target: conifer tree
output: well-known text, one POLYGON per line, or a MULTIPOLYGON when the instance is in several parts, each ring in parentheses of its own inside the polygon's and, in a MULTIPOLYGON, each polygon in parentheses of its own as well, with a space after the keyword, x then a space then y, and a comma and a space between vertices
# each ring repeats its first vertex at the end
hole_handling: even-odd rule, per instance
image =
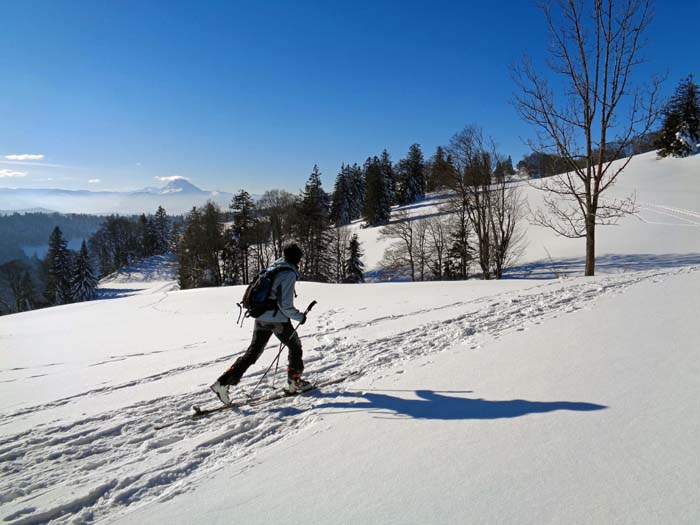
POLYGON ((700 141, 700 86, 693 81, 692 74, 680 83, 670 101, 663 111, 663 125, 658 143, 660 157, 667 156, 684 157, 696 152, 700 141))
POLYGON ((238 266, 240 270, 242 279, 244 284, 249 283, 251 278, 249 264, 251 243, 253 235, 253 231, 256 221, 256 213, 255 204, 248 192, 244 190, 240 190, 234 197, 230 206, 234 214, 233 231, 237 237, 239 252, 239 257, 238 266))
POLYGON ((313 169, 300 198, 296 237, 304 253, 302 261, 302 272, 305 278, 316 281, 325 282, 330 281, 332 274, 332 264, 328 251, 331 244, 330 235, 331 226, 330 215, 330 197, 323 189, 318 166, 314 165, 313 169))
POLYGON ((138 218, 139 228, 139 247, 138 249, 140 257, 149 257, 157 253, 162 253, 159 248, 155 230, 155 225, 152 218, 143 214, 138 218))
POLYGON ((386 199, 390 206, 397 203, 395 202, 396 186, 396 177, 390 155, 386 149, 384 149, 379 159, 380 166, 385 184, 385 189, 386 199))
POLYGON ((218 205, 209 201, 203 208, 193 208, 186 218, 183 232, 178 244, 179 280, 180 287, 184 289, 211 286, 220 286, 223 282, 221 262, 225 242, 223 232, 223 216, 218 205))
POLYGON ((71 285, 72 271, 71 256, 60 228, 57 225, 52 232, 49 239, 49 248, 45 262, 48 278, 46 294, 47 298, 52 305, 59 305, 71 302, 71 285))
POLYGON ((165 209, 161 206, 159 206, 154 216, 152 226, 153 230, 152 232, 154 240, 154 251, 158 254, 163 254, 169 252, 172 232, 170 221, 165 209))
POLYGON ((450 156, 446 154, 442 147, 438 146, 435 153, 430 161, 426 166, 426 191, 430 192, 439 190, 449 186, 452 168, 450 156))
POLYGON ((408 154, 406 158, 401 160, 398 165, 397 198, 398 204, 403 205, 410 204, 420 199, 424 198, 426 185, 425 176, 425 166, 422 152, 418 143, 410 146, 408 154))
POLYGON ((336 178, 332 199, 331 212, 331 218, 336 226, 343 226, 349 224, 352 220, 352 205, 351 201, 352 193, 349 168, 343 164, 336 178))
POLYGON ((362 261, 363 254, 361 250, 360 243, 356 234, 354 234, 348 244, 348 259, 346 263, 346 277, 345 282, 350 283, 360 283, 364 282, 364 265, 362 261))
POLYGON ((375 226, 387 224, 390 218, 391 208, 388 190, 388 185, 385 179, 380 158, 376 157, 366 159, 364 170, 365 179, 364 217, 368 226, 375 226))
POLYGON ((83 240, 79 253, 75 261, 72 283, 71 284, 71 294, 73 301, 78 302, 93 300, 96 296, 97 280, 93 272, 86 244, 83 240))
POLYGON ((354 220, 361 218, 364 212, 365 186, 365 181, 363 169, 356 163, 348 168, 348 185, 351 193, 350 202, 350 211, 351 219, 354 220))

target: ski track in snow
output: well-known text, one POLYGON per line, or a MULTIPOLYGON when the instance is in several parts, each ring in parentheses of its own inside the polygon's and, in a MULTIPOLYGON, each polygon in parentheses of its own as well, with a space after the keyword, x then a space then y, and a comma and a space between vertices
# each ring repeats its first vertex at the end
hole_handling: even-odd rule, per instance
MULTIPOLYGON (((200 420, 192 420, 187 413, 192 404, 210 405, 215 402, 209 390, 156 398, 93 416, 60 423, 38 425, 30 431, 0 437, 0 507, 4 521, 15 524, 86 523, 115 516, 156 499, 167 500, 193 487, 197 480, 317 421, 321 413, 311 410, 315 405, 328 402, 328 393, 342 395, 350 380, 324 389, 324 399, 311 394, 218 413, 200 420)), ((351 371, 372 374, 372 378, 401 371, 400 363, 462 344, 472 350, 500 336, 590 306, 599 297, 621 293, 634 284, 700 269, 699 267, 629 273, 595 278, 552 281, 530 288, 424 310, 338 326, 334 318, 341 309, 328 311, 318 318, 318 332, 314 335, 317 358, 307 362, 307 375, 312 381, 340 377, 351 371), (388 323, 397 323, 390 335, 372 340, 350 339, 344 335, 348 330, 388 323), (420 324, 406 331, 414 316, 443 309, 441 320, 420 324)), ((89 391, 44 405, 29 407, 1 417, 0 425, 28 413, 70 403, 79 397, 105 394, 229 359, 228 355, 217 360, 177 368, 127 383, 89 391)), ((243 391, 250 390, 260 373, 244 378, 243 391)))
POLYGON ((666 222, 656 222, 645 219, 637 212, 637 216, 643 221, 649 224, 679 226, 700 227, 700 212, 680 208, 642 202, 637 202, 639 209, 674 219, 681 222, 668 223, 666 222))

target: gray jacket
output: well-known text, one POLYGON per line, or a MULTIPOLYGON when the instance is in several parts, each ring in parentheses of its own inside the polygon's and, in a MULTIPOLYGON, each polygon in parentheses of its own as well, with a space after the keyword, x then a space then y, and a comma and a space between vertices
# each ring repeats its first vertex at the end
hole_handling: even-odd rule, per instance
POLYGON ((274 322, 285 323, 291 319, 298 322, 302 322, 304 314, 294 307, 295 287, 296 280, 299 276, 297 270, 294 266, 283 259, 279 259, 273 263, 269 268, 272 269, 283 267, 291 269, 293 271, 281 271, 275 277, 269 297, 277 302, 278 308, 276 311, 272 310, 267 311, 256 319, 265 322, 274 322))

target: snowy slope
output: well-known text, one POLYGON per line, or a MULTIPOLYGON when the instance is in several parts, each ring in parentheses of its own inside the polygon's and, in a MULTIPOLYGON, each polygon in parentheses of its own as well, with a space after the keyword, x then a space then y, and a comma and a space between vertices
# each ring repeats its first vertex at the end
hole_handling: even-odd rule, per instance
MULTIPOLYGON (((187 417, 190 404, 216 404, 206 387, 248 346, 251 325, 234 326, 242 287, 178 291, 169 260, 155 260, 102 282, 102 300, 0 318, 0 516, 7 523, 155 522, 190 523, 299 523, 436 523, 696 523, 700 517, 697 490, 700 468, 695 442, 700 434, 700 333, 696 328, 700 297, 699 228, 691 224, 700 207, 691 197, 700 193, 696 158, 677 161, 642 159, 626 181, 651 207, 617 227, 628 243, 600 252, 622 256, 620 267, 612 257, 603 275, 593 278, 346 285, 298 284, 298 305, 320 301, 301 333, 309 379, 320 380, 358 374, 319 392, 193 421, 187 417)), ((274 355, 272 344, 241 384, 238 397, 251 389, 274 355)), ((561 263, 582 253, 552 236, 546 248, 561 263)), ((369 248, 376 228, 361 231, 369 248)), ((430 213, 432 202, 414 210, 415 214, 430 213)))
MULTIPOLYGON (((596 232, 597 246, 597 270, 602 273, 636 270, 654 267, 661 263, 674 264, 681 254, 681 263, 700 263, 700 155, 681 159, 657 159, 654 151, 633 158, 614 186, 605 194, 606 198, 624 198, 630 195, 635 195, 637 213, 623 218, 618 226, 599 227, 596 232)), ((583 273, 585 245, 585 239, 564 239, 548 229, 531 225, 526 220, 522 222, 526 232, 527 247, 513 275, 522 277, 551 276, 555 274, 583 273)), ((380 228, 361 228, 358 222, 351 226, 363 244, 367 270, 376 270, 390 241, 379 237, 380 228)), ((407 207, 412 216, 431 215, 439 212, 439 206, 446 201, 447 195, 434 195, 426 201, 407 207)), ((519 183, 525 200, 533 210, 541 205, 543 193, 538 189, 539 182, 535 180, 530 183, 519 183)))

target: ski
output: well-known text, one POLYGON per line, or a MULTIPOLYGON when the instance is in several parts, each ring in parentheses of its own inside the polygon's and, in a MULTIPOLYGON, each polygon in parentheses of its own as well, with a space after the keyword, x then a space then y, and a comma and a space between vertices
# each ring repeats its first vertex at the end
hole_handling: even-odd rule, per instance
POLYGON ((200 419, 215 413, 246 406, 256 406, 283 399, 290 397, 294 397, 318 390, 320 388, 335 384, 341 383, 349 378, 361 374, 358 370, 342 376, 315 383, 309 388, 300 392, 289 392, 284 389, 267 394, 262 395, 251 398, 244 398, 232 401, 230 404, 207 408, 196 405, 191 406, 192 413, 191 415, 192 419, 200 419))

